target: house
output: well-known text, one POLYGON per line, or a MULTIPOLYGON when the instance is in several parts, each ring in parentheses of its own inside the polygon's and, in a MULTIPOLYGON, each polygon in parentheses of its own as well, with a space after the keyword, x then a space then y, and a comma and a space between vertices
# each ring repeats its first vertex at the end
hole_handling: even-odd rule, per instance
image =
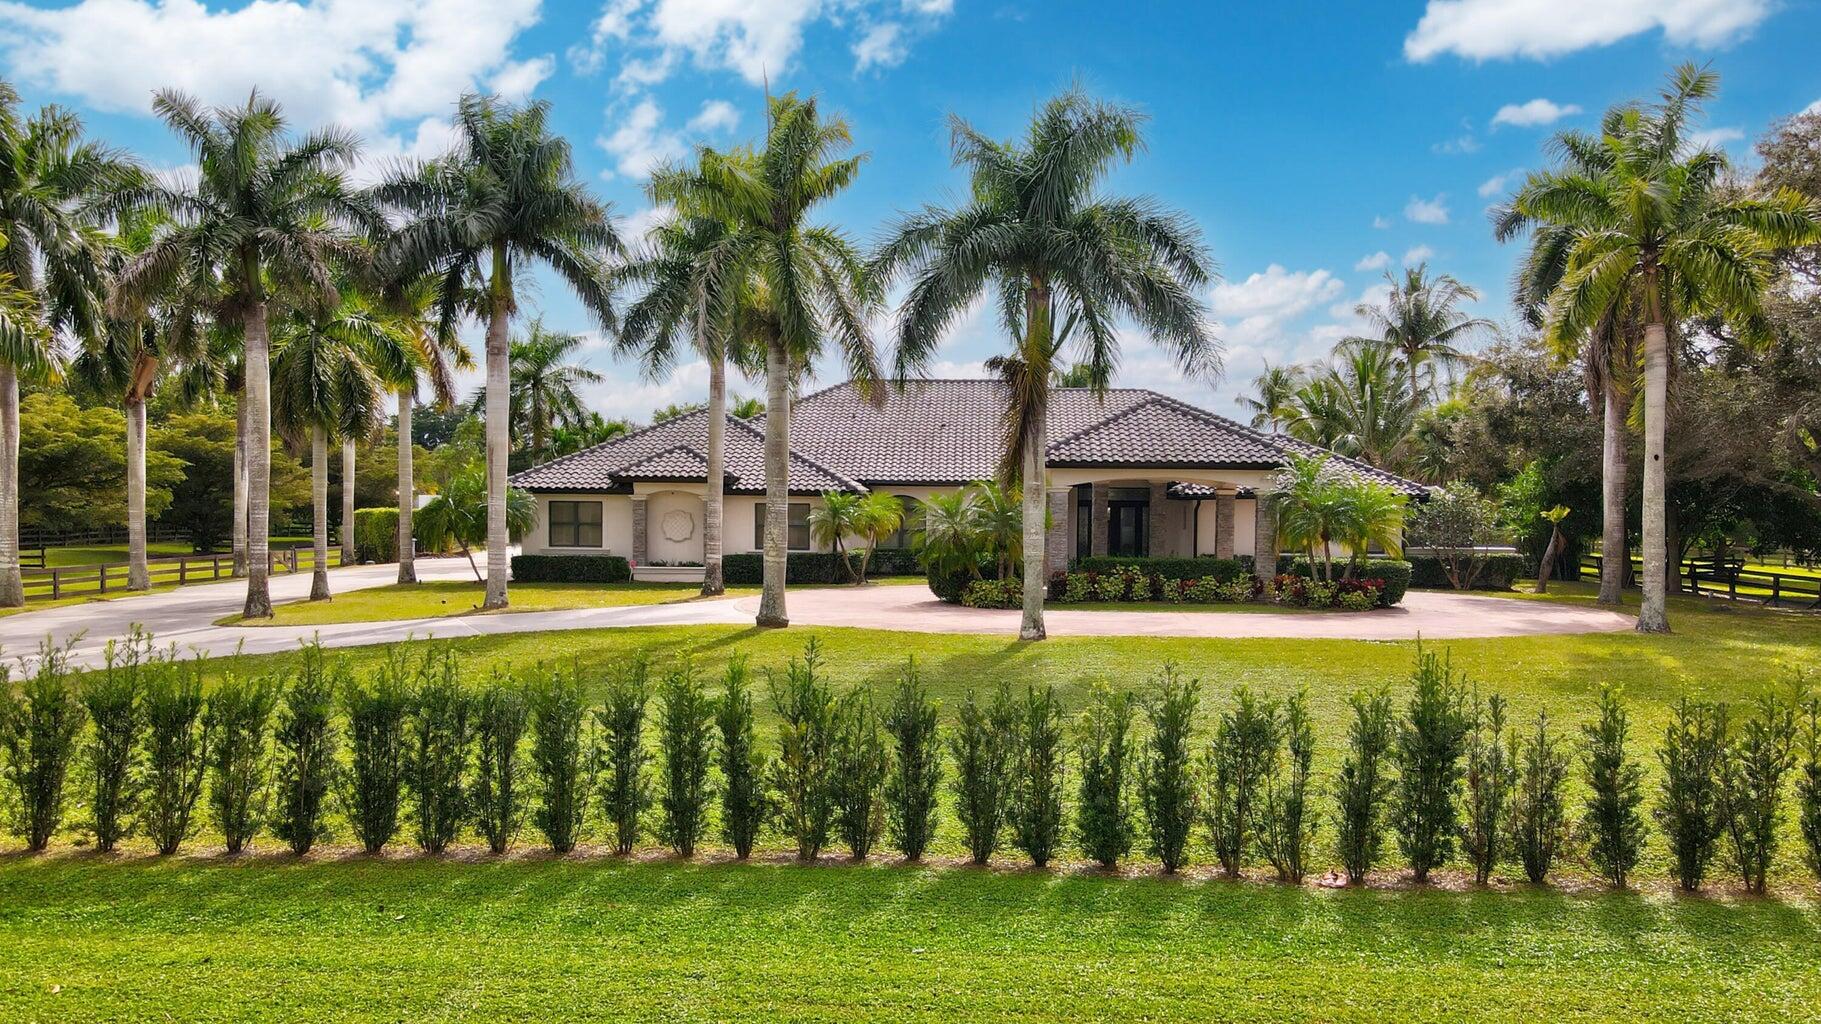
MULTIPOLYGON (((1287 454, 1318 455, 1325 449, 1279 435, 1268 434, 1154 391, 1114 387, 1100 396, 1087 389, 1054 390, 1048 423, 1048 561, 1053 568, 1088 555, 1236 557, 1277 550, 1273 517, 1255 515, 1256 497, 1287 462, 1287 454)), ((791 409, 788 544, 792 551, 813 549, 808 512, 830 491, 885 491, 902 497, 908 510, 933 494, 992 477, 999 459, 1003 384, 989 379, 933 379, 888 385, 883 405, 870 404, 851 381, 800 398, 791 409)), ((537 525, 522 543, 527 554, 617 554, 641 567, 701 563, 708 414, 697 411, 522 472, 511 479, 537 499, 537 525)), ((730 417, 725 431, 724 554, 762 549, 765 480, 762 416, 749 421, 730 417)), ((1376 480, 1411 496, 1423 494, 1424 486, 1337 455, 1328 463, 1333 471, 1376 480)), ((883 546, 909 546, 909 532, 902 530, 883 546)))

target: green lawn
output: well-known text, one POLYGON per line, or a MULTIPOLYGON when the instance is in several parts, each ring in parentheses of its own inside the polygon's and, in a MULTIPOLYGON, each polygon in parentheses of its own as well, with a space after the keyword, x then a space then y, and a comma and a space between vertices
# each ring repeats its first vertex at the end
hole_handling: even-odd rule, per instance
MULTIPOLYGON (((45 549, 46 568, 58 568, 101 564, 126 563, 130 557, 126 544, 115 545, 86 547, 53 547, 45 549)), ((181 541, 171 542, 149 542, 147 546, 148 557, 153 558, 190 554, 194 551, 189 543, 181 541)))
MULTIPOLYGON (((338 595, 328 602, 292 601, 275 607, 273 618, 245 622, 248 626, 290 625, 314 625, 438 617, 478 613, 484 597, 484 584, 468 581, 434 581, 410 585, 395 585, 357 590, 338 595)), ((616 606, 661 604, 700 598, 699 584, 637 583, 610 584, 528 582, 511 585, 507 613, 616 606)), ((758 593, 757 588, 732 588, 727 591, 730 596, 758 593)), ((223 619, 220 624, 242 624, 239 615, 223 619)))

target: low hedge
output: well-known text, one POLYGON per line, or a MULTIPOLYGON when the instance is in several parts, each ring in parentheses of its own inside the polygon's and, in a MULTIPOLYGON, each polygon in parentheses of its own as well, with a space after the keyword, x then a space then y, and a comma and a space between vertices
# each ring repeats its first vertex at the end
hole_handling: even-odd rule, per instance
POLYGON ((517 582, 625 583, 631 581, 631 566, 627 559, 618 556, 604 555, 518 555, 511 558, 512 579, 517 582))
POLYGON ((387 563, 398 559, 397 539, 399 520, 397 507, 357 508, 354 514, 355 559, 360 562, 387 563))
MULTIPOLYGON (((1384 584, 1379 596, 1380 607, 1390 607, 1400 604, 1412 582, 1413 568, 1411 562, 1393 559, 1375 558, 1367 559, 1362 567, 1355 570, 1354 577, 1382 580, 1384 584)), ((1300 555, 1284 555, 1279 558, 1279 574, 1312 577, 1307 557, 1300 555)), ((1337 578, 1344 574, 1347 563, 1346 559, 1335 559, 1334 570, 1337 578)))
MULTIPOLYGON (((1520 553, 1499 553, 1488 556, 1485 566, 1475 583, 1475 590, 1510 590, 1517 579, 1530 577, 1534 572, 1530 558, 1520 553)), ((1434 556, 1415 556, 1408 558, 1412 568, 1411 586, 1429 589, 1447 589, 1452 587, 1441 559, 1434 556)))
MULTIPOLYGON (((786 559, 786 584, 825 584, 850 582, 851 576, 841 567, 839 559, 831 552, 790 552, 786 559)), ((761 552, 743 552, 723 555, 723 578, 727 585, 757 586, 763 583, 763 557, 761 552)), ((913 552, 895 549, 875 552, 868 566, 869 578, 922 575, 913 552)), ((858 554, 849 552, 847 556, 857 571, 859 561, 858 554)))
POLYGON ((1238 559, 1225 559, 1210 557, 1151 557, 1093 556, 1077 560, 1071 571, 1105 573, 1116 569, 1135 568, 1154 578, 1173 580, 1196 580, 1210 577, 1221 582, 1228 582, 1248 573, 1250 569, 1238 559))

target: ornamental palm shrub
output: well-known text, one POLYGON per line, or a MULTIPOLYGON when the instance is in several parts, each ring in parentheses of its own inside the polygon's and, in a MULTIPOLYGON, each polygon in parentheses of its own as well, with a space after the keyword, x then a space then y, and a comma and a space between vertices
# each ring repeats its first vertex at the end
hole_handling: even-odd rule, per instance
POLYGON ((941 744, 936 703, 930 698, 912 656, 908 658, 883 719, 892 752, 892 766, 885 785, 888 839, 910 862, 920 860, 935 832, 942 770, 941 744))
POLYGON ((1349 699, 1354 714, 1349 727, 1348 749, 1336 778, 1334 820, 1337 850, 1350 884, 1363 884, 1380 858, 1395 783, 1390 754, 1395 735, 1394 714, 1390 695, 1382 690, 1375 693, 1358 692, 1349 699))
POLYGON ((1468 716, 1471 724, 1466 739, 1464 790, 1464 820, 1460 832, 1461 845, 1473 869, 1476 883, 1484 885, 1501 859, 1509 825, 1507 818, 1516 781, 1516 770, 1505 728, 1505 701, 1497 694, 1482 702, 1476 688, 1468 716))
POLYGON ((1800 770, 1796 782, 1799 830, 1804 846, 1804 857, 1811 871, 1821 879, 1821 697, 1798 701, 1801 710, 1802 726, 1800 770))
POLYGON ((140 734, 143 724, 140 669, 150 649, 150 637, 135 627, 124 645, 110 639, 104 648, 104 669, 83 687, 81 694, 91 727, 86 760, 91 783, 91 828, 98 851, 112 852, 129 831, 137 793, 140 734))
POLYGON ((347 724, 350 759, 344 778, 342 801, 350 826, 367 853, 377 854, 397 835, 405 770, 406 720, 413 703, 406 649, 394 647, 379 669, 364 683, 351 683, 342 689, 342 705, 347 724))
POLYGON ((284 688, 278 711, 273 743, 277 759, 275 808, 273 830, 298 855, 307 854, 317 840, 326 834, 324 802, 337 777, 338 734, 332 717, 337 693, 346 689, 351 676, 346 661, 325 662, 319 641, 304 646, 301 667, 284 688))
POLYGON ((681 857, 692 858, 697 843, 706 832, 710 797, 709 777, 714 755, 715 708, 691 663, 683 659, 671 667, 660 683, 658 699, 658 738, 661 785, 659 804, 662 812, 659 835, 681 857))
POLYGON ((1535 728, 1521 739, 1514 733, 1511 738, 1509 759, 1517 770, 1510 811, 1510 841, 1528 880, 1534 884, 1543 884, 1566 836, 1566 814, 1563 790, 1568 771, 1568 757, 1550 731, 1546 711, 1539 711, 1535 728))
POLYGON ((1014 845, 1039 868, 1045 867, 1059 849, 1063 838, 1064 816, 1063 790, 1064 782, 1065 736, 1062 710, 1052 685, 1040 689, 1029 685, 1020 712, 1020 725, 1009 773, 1009 822, 1014 845))
POLYGON ((452 651, 445 649, 439 653, 427 653, 419 665, 406 724, 405 787, 411 806, 418 846, 428 853, 441 854, 453 841, 467 817, 466 783, 473 745, 473 699, 460 684, 457 659, 452 651))
POLYGON ((1130 733, 1134 715, 1133 699, 1129 693, 1096 686, 1076 724, 1077 759, 1080 769, 1075 836, 1080 852, 1107 869, 1116 867, 1120 859, 1131 851, 1134 829, 1130 800, 1129 770, 1134 747, 1130 733))
POLYGON ((1262 699, 1247 686, 1241 685, 1235 692, 1232 704, 1219 718, 1206 757, 1206 774, 1208 778, 1207 815, 1214 851, 1225 875, 1236 878, 1254 841, 1259 792, 1277 757, 1276 710, 1272 702, 1262 699))
POLYGON ((1723 816, 1735 861, 1747 890, 1760 896, 1765 892, 1767 877, 1777 844, 1782 814, 1784 779, 1795 768, 1796 712, 1794 703, 1778 699, 1774 693, 1758 697, 1754 714, 1742 723, 1739 734, 1726 753, 1722 773, 1723 816))
POLYGON ((564 855, 574 849, 584 823, 593 779, 585 729, 587 706, 577 670, 554 670, 530 691, 529 705, 532 742, 532 767, 540 795, 540 804, 534 816, 534 824, 544 836, 552 851, 564 855))
POLYGON ((239 854, 264 827, 269 798, 270 766, 270 731, 277 698, 276 686, 267 678, 246 679, 231 677, 219 684, 207 698, 203 730, 211 739, 208 755, 210 803, 214 819, 229 854, 239 854))
POLYGON ((1298 885, 1303 880, 1319 819, 1310 808, 1309 791, 1315 747, 1315 736, 1305 690, 1300 690, 1281 703, 1275 728, 1282 756, 1271 761, 1259 809, 1258 844, 1282 881, 1298 885))
POLYGON ((529 723, 529 708, 524 689, 501 669, 496 667, 488 681, 474 697, 472 711, 475 746, 474 770, 468 799, 477 831, 487 840, 490 852, 497 855, 507 852, 523 825, 526 807, 525 786, 527 770, 520 748, 529 723))
POLYGON ((971 688, 959 705, 955 727, 948 738, 955 771, 951 784, 955 799, 955 808, 973 864, 986 865, 997 846, 1004 821, 1011 739, 1016 733, 1016 714, 1008 686, 1002 682, 996 689, 990 704, 982 703, 971 688))
POLYGON ((1685 892, 1700 888, 1725 827, 1724 798, 1721 775, 1726 754, 1729 711, 1724 704, 1692 700, 1682 697, 1657 753, 1662 772, 1654 814, 1669 844, 1676 880, 1685 892))
POLYGON ((1588 857, 1614 887, 1624 888, 1629 873, 1640 860, 1646 832, 1640 808, 1643 802, 1643 770, 1627 753, 1629 718, 1618 691, 1609 686, 1601 686, 1596 721, 1583 726, 1581 764, 1588 792, 1584 808, 1584 827, 1588 835, 1588 857))
POLYGON ((68 681, 67 649, 45 645, 41 646, 34 672, 15 688, 12 684, 10 665, 0 664, 0 750, 5 754, 5 778, 16 798, 11 824, 13 832, 26 840, 30 852, 43 852, 61 822, 65 782, 83 719, 82 707, 68 681))
POLYGON ((1194 770, 1195 725, 1199 710, 1199 680, 1184 679, 1173 665, 1167 664, 1162 668, 1158 694, 1145 706, 1150 728, 1141 756, 1139 789, 1149 831, 1149 851, 1160 859, 1164 872, 1171 875, 1186 862, 1186 847, 1199 811, 1198 784, 1194 770))
POLYGON ((756 740, 753 704, 746 661, 742 656, 729 660, 725 672, 723 693, 715 705, 715 723, 719 738, 719 754, 722 779, 721 796, 721 835, 734 849, 739 860, 748 858, 759 834, 770 814, 770 800, 765 788, 765 762, 756 740))
POLYGON ((174 854, 194 830, 193 810, 201 793, 210 750, 204 715, 201 658, 183 662, 171 656, 159 660, 147 680, 145 695, 147 750, 147 781, 140 809, 141 828, 162 855, 174 854))
POLYGON ((638 838, 640 817, 651 804, 650 782, 646 768, 649 756, 644 743, 644 719, 649 696, 649 668, 645 660, 637 659, 619 669, 607 685, 603 706, 594 713, 600 740, 600 796, 603 812, 613 830, 615 852, 623 856, 632 853, 638 838))
POLYGON ((1413 692, 1396 733, 1392 756, 1399 772, 1393 818, 1400 849, 1409 862, 1417 883, 1427 882, 1432 869, 1446 862, 1452 854, 1459 809, 1459 792, 1463 775, 1462 761, 1471 724, 1466 705, 1465 689, 1453 671, 1451 663, 1419 649, 1413 676, 1413 692))
POLYGON ((882 791, 890 764, 886 737, 869 689, 856 687, 836 702, 833 749, 833 776, 835 812, 835 830, 856 861, 868 858, 884 826, 885 813, 882 791))
POLYGON ((830 689, 819 675, 822 663, 819 643, 812 637, 801 658, 791 658, 783 674, 769 673, 770 697, 778 719, 778 756, 771 762, 770 785, 776 795, 776 812, 781 828, 795 842, 799 860, 814 860, 827 842, 833 816, 832 758, 834 701, 830 689))

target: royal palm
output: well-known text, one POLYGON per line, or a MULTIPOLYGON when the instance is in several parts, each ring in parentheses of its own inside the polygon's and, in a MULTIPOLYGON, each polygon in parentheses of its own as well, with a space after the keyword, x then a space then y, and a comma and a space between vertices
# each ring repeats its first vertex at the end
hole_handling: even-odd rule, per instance
POLYGON ((1401 358, 1408 383, 1408 398, 1413 409, 1420 407, 1428 391, 1434 390, 1436 367, 1453 368, 1469 357, 1458 347, 1461 342, 1494 329, 1491 321, 1470 316, 1459 308, 1462 303, 1479 300, 1479 292, 1446 274, 1431 277, 1425 264, 1405 269, 1401 279, 1388 273, 1385 278, 1389 290, 1382 302, 1357 304, 1354 311, 1374 329, 1370 340, 1382 342, 1401 358), (1423 369, 1428 368, 1429 386, 1420 383, 1423 369))

